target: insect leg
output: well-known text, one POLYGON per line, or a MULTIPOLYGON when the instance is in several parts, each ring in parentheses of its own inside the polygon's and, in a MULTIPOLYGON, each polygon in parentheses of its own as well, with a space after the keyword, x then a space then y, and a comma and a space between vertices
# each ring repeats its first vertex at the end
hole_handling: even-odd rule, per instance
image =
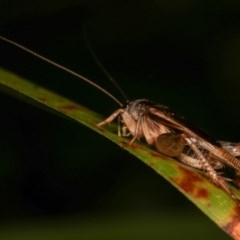
POLYGON ((186 142, 192 149, 196 154, 198 158, 202 163, 202 169, 205 170, 208 175, 210 179, 215 185, 220 187, 223 190, 234 200, 236 200, 237 199, 235 195, 232 193, 227 184, 224 178, 218 175, 218 174, 211 165, 193 141, 188 137, 184 134, 182 136, 185 140, 186 142))
POLYGON ((107 118, 101 122, 96 125, 98 127, 100 127, 110 123, 117 117, 122 113, 124 112, 124 110, 120 108, 120 109, 117 110, 113 113, 107 118))
POLYGON ((137 121, 134 134, 133 133, 133 138, 130 142, 129 144, 132 145, 135 140, 140 137, 142 132, 141 133, 141 128, 142 116, 139 116, 139 119, 137 121))
POLYGON ((197 158, 193 156, 190 156, 183 153, 181 153, 178 157, 179 160, 185 164, 198 169, 203 169, 203 166, 202 161, 197 158))
MULTIPOLYGON (((183 150, 177 158, 182 162, 192 167, 200 169, 203 169, 203 165, 201 160, 199 160, 197 155, 192 149, 189 145, 185 145, 184 149, 183 150)), ((208 159, 209 164, 215 169, 220 169, 224 167, 224 164, 217 158, 211 153, 208 150, 199 148, 199 146, 197 146, 198 148, 202 153, 206 159, 208 159)))
POLYGON ((121 118, 118 114, 117 121, 118 119, 118 136, 121 137, 122 136, 121 129, 121 118))

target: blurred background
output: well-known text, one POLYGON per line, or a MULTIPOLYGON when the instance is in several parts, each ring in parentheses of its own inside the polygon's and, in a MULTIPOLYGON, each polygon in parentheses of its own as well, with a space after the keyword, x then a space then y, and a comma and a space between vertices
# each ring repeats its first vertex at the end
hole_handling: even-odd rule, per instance
MULTIPOLYGON (((142 97, 170 106, 195 125, 207 130, 216 139, 240 141, 239 127, 240 47, 240 1, 224 0, 216 2, 200 0, 152 0, 146 1, 128 0, 93 0, 23 1, 0 0, 0 34, 18 42, 78 72, 104 87, 123 101, 121 96, 107 79, 91 57, 84 38, 84 27, 88 39, 101 62, 114 77, 130 99, 142 97)), ((39 109, 1 93, 0 98, 0 230, 0 239, 102 239, 177 239, 181 238, 210 239, 231 239, 216 226, 173 187, 144 164, 107 140, 86 128, 39 109)), ((0 66, 73 100, 105 116, 113 112, 118 106, 102 93, 81 81, 1 41, 0 46, 0 66)))

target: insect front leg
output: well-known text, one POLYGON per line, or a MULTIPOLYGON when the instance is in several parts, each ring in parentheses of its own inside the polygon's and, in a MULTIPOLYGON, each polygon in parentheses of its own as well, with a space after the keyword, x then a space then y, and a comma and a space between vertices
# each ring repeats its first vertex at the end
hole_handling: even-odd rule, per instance
POLYGON ((107 124, 109 124, 117 117, 121 114, 122 114, 124 110, 120 108, 120 109, 117 110, 113 113, 107 118, 101 122, 95 125, 98 127, 101 127, 107 124))
POLYGON ((139 119, 137 121, 134 134, 133 133, 133 137, 129 144, 132 145, 134 141, 142 136, 141 125, 141 116, 139 116, 139 119))
POLYGON ((211 181, 217 186, 218 186, 228 194, 233 200, 237 200, 236 196, 232 193, 227 184, 226 180, 217 173, 209 162, 202 153, 194 142, 188 137, 184 134, 182 134, 183 140, 184 138, 186 142, 192 149, 196 154, 198 160, 202 162, 202 169, 205 170, 211 181))

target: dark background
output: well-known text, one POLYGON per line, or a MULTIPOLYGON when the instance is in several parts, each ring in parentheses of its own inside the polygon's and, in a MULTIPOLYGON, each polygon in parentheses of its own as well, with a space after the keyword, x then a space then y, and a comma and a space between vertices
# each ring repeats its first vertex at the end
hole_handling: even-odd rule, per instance
MULTIPOLYGON (((183 115, 194 124, 209 131, 215 138, 239 142, 239 113, 240 11, 240 3, 234 0, 217 2, 200 0, 168 1, 153 0, 147 1, 132 0, 70 1, 0 1, 0 34, 18 42, 76 71, 98 83, 121 99, 120 95, 106 78, 93 60, 84 41, 83 26, 90 42, 100 60, 124 90, 130 99, 144 97, 169 106, 183 115)), ((0 211, 1 231, 5 238, 12 238, 11 230, 21 229, 18 236, 46 234, 54 236, 62 232, 57 240, 64 236, 69 240, 72 233, 76 233, 76 239, 105 238, 124 239, 124 237, 143 239, 152 237, 157 238, 177 239, 187 237, 211 239, 229 239, 225 234, 167 182, 135 158, 90 130, 27 104, 1 93, 0 98, 0 211)), ((106 116, 117 109, 117 105, 97 90, 75 78, 1 41, 0 46, 0 65, 15 73, 40 84, 106 116)))

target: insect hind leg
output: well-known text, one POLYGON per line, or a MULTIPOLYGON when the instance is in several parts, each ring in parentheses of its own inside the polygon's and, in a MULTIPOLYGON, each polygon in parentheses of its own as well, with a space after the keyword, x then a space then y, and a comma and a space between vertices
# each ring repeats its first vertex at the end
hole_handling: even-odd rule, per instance
POLYGON ((205 170, 210 179, 215 185, 220 187, 223 190, 234 200, 238 200, 237 198, 232 192, 227 184, 226 180, 217 173, 213 167, 206 158, 203 154, 199 149, 195 143, 188 137, 184 134, 182 134, 183 139, 184 139, 189 146, 195 152, 198 159, 202 164, 202 169, 205 170))

